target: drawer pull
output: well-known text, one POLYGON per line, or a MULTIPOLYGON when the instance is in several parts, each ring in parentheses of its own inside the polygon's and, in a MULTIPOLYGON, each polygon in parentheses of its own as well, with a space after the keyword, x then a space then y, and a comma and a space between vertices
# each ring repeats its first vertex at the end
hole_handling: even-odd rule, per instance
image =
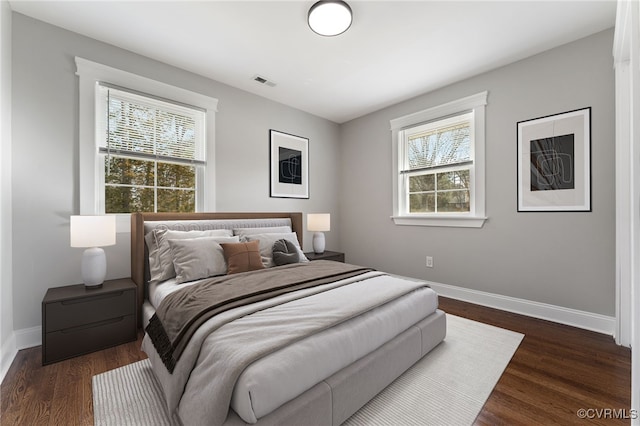
POLYGON ((108 299, 122 296, 125 291, 121 291, 117 292, 107 294, 85 297, 77 299, 65 300, 60 303, 63 305, 70 305, 89 302, 97 300, 108 299))
POLYGON ((73 333, 81 330, 98 327, 111 324, 117 323, 123 321, 125 317, 121 317, 105 320, 84 325, 70 328, 59 331, 64 334, 73 333))

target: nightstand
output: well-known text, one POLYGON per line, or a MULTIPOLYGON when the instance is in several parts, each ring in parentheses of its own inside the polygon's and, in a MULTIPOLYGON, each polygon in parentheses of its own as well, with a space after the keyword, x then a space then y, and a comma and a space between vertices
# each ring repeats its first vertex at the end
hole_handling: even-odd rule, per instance
POLYGON ((135 340, 137 336, 136 309, 136 286, 130 278, 105 281, 101 287, 96 289, 87 289, 83 284, 52 288, 48 290, 42 302, 42 365, 48 364, 135 340))
POLYGON ((322 252, 324 253, 318 254, 312 252, 304 253, 307 258, 311 261, 318 260, 331 260, 345 263, 345 254, 341 252, 327 251, 322 252))

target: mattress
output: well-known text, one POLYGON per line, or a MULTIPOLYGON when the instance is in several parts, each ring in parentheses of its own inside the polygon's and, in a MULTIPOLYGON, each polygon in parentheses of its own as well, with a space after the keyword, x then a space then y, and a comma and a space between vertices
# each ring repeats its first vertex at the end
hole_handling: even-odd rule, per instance
MULTIPOLYGON (((236 383, 230 406, 246 423, 254 423, 323 380, 371 352, 437 310, 437 294, 429 288, 421 288, 330 329, 317 333, 269 355, 255 362, 244 371, 236 383)), ((280 315, 283 322, 291 310, 305 310, 305 304, 326 312, 335 301, 336 296, 346 301, 354 300, 371 285, 390 285, 395 278, 385 275, 380 275, 363 282, 341 287, 330 292, 313 290, 307 298, 288 301, 283 297, 283 303, 236 320, 254 322, 258 328, 268 318, 272 321, 280 315)), ((149 298, 151 303, 157 306, 165 296, 185 285, 169 281, 149 287, 149 298)), ((221 327, 220 333, 224 333, 226 327, 221 327)), ((207 350, 207 342, 202 351, 207 350)), ((190 389, 184 389, 187 395, 190 389)))

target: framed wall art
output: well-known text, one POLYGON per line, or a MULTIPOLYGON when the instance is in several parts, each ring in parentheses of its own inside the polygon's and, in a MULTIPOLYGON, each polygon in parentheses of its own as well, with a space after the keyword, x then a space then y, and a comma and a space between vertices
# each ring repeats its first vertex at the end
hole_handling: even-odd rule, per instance
POLYGON ((547 212, 554 211, 577 212, 591 212, 591 107, 523 121, 517 122, 517 151, 518 163, 517 168, 518 212, 547 212))
POLYGON ((309 162, 308 155, 308 139, 270 129, 270 196, 284 198, 309 198, 308 166, 309 162))

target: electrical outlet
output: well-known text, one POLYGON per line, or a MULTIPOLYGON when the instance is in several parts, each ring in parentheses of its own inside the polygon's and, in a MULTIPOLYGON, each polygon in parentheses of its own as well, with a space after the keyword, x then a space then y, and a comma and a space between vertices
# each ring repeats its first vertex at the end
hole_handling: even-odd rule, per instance
POLYGON ((433 268, 433 257, 431 256, 426 256, 426 267, 433 268))

